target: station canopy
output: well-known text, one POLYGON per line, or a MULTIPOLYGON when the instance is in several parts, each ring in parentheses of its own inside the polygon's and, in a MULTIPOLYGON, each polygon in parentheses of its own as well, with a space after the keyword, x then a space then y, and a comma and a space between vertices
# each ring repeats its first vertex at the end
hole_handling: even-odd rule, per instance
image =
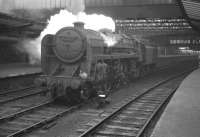
MULTIPOLYGON (((192 30, 191 25, 183 13, 183 5, 181 9, 181 1, 187 2, 192 0, 137 0, 85 0, 86 12, 89 13, 100 13, 113 17, 116 21, 117 28, 123 29, 123 31, 148 31, 155 32, 153 31, 159 32, 160 31, 168 33, 170 31, 175 31, 179 33, 181 31, 190 31, 192 30)), ((197 11, 200 11, 200 8, 195 5, 190 5, 189 4, 188 9, 190 11, 194 10, 191 15, 196 14, 197 11), (193 6, 197 7, 193 9, 193 6)), ((200 18, 200 14, 198 14, 199 19, 200 18)), ((194 18, 196 21, 196 16, 194 18)))
POLYGON ((189 22, 194 28, 199 30, 200 32, 200 1, 198 0, 179 0, 180 5, 183 12, 183 14, 185 17, 186 18, 190 21, 189 22))
POLYGON ((118 19, 137 18, 178 18, 182 17, 182 14, 178 4, 177 0, 85 0, 85 2, 86 12, 91 13, 97 12, 100 13, 108 15, 118 19))
POLYGON ((200 43, 200 36, 197 29, 193 27, 200 24, 195 24, 200 18, 200 3, 195 0, 85 0, 86 12, 89 13, 98 13, 107 15, 113 17, 115 21, 116 25, 116 30, 130 35, 138 35, 149 39, 153 41, 158 43, 163 46, 191 46, 189 47, 195 46, 199 47, 200 43), (187 19, 191 19, 190 21, 187 19))
POLYGON ((188 22, 184 19, 177 18, 171 19, 167 18, 169 19, 152 18, 154 19, 148 18, 150 19, 135 19, 119 20, 115 20, 116 24, 116 27, 117 31, 122 31, 125 33, 132 33, 143 34, 148 35, 146 34, 153 35, 168 34, 175 33, 179 33, 192 32, 192 29, 188 22))
POLYGON ((43 28, 44 28, 45 24, 31 20, 22 18, 15 16, 3 13, 0 13, 0 37, 4 36, 15 37, 19 37, 23 34, 32 37, 37 37, 40 33, 43 28))

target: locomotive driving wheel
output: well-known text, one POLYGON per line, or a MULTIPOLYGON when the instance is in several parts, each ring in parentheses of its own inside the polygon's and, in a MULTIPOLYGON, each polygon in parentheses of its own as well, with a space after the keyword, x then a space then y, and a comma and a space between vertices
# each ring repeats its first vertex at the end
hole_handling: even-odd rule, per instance
POLYGON ((70 104, 75 104, 80 103, 81 99, 80 94, 79 90, 80 92, 80 89, 76 89, 68 88, 66 90, 66 101, 70 104))
POLYGON ((82 86, 80 93, 81 95, 81 99, 86 100, 90 99, 93 95, 94 91, 94 88, 92 84, 93 83, 87 82, 82 86))

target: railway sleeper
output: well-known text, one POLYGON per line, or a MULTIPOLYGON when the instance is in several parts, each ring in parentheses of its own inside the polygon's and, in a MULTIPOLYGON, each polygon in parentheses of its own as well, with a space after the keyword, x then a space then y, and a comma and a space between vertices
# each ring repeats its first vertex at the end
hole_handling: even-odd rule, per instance
POLYGON ((137 128, 141 128, 143 124, 144 126, 145 122, 138 122, 134 121, 122 120, 113 120, 109 122, 112 124, 121 125, 126 126, 131 125, 129 126, 133 126, 137 128))
POLYGON ((99 131, 98 131, 95 133, 96 134, 92 136, 95 137, 95 135, 104 135, 110 137, 132 137, 136 136, 136 133, 132 132, 124 132, 123 130, 113 129, 109 129, 102 131, 103 130, 99 131))
POLYGON ((103 125, 101 129, 103 131, 110 130, 114 129, 112 130, 119 130, 123 132, 133 132, 137 133, 139 130, 140 129, 132 126, 126 126, 128 125, 124 126, 120 125, 115 125, 111 124, 113 125, 109 124, 105 124, 107 125, 103 125))

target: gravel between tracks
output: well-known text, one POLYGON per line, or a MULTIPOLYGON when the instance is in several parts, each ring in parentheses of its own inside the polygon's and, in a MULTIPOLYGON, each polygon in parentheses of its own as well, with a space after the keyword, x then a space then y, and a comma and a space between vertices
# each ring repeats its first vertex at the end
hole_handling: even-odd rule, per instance
POLYGON ((99 119, 97 118, 101 117, 101 113, 105 112, 108 109, 112 107, 123 100, 125 98, 129 97, 129 96, 134 94, 139 91, 144 91, 150 87, 154 84, 175 74, 175 72, 172 74, 171 72, 167 73, 166 72, 159 75, 153 75, 137 80, 131 84, 127 87, 121 88, 123 89, 118 90, 110 95, 111 101, 111 103, 100 109, 96 109, 92 103, 92 102, 89 103, 80 109, 70 114, 69 114, 65 117, 56 121, 48 128, 44 128, 32 133, 28 135, 25 136, 27 137, 73 137, 77 137, 78 135, 76 131, 79 128, 94 119, 99 119), (94 113, 89 113, 91 112, 96 112, 94 113))

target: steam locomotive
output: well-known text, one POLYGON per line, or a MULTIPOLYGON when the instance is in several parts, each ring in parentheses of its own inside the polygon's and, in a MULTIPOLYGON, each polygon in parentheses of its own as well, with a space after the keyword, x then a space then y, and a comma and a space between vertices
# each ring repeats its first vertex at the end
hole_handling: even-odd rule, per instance
POLYGON ((191 55, 158 56, 159 51, 158 48, 150 45, 146 45, 138 41, 132 37, 124 34, 116 34, 118 41, 112 46, 108 46, 105 42, 100 32, 92 31, 94 30, 84 29, 84 24, 81 22, 76 22, 73 27, 65 27, 61 29, 54 35, 47 34, 43 39, 41 46, 41 63, 43 74, 40 79, 41 83, 46 86, 47 86, 50 91, 50 96, 54 99, 62 97, 69 101, 76 101, 90 98, 96 90, 98 90, 101 86, 109 88, 115 88, 112 86, 123 82, 140 77, 151 71, 162 68, 173 66, 188 66, 192 67, 197 65, 197 56, 191 55))

